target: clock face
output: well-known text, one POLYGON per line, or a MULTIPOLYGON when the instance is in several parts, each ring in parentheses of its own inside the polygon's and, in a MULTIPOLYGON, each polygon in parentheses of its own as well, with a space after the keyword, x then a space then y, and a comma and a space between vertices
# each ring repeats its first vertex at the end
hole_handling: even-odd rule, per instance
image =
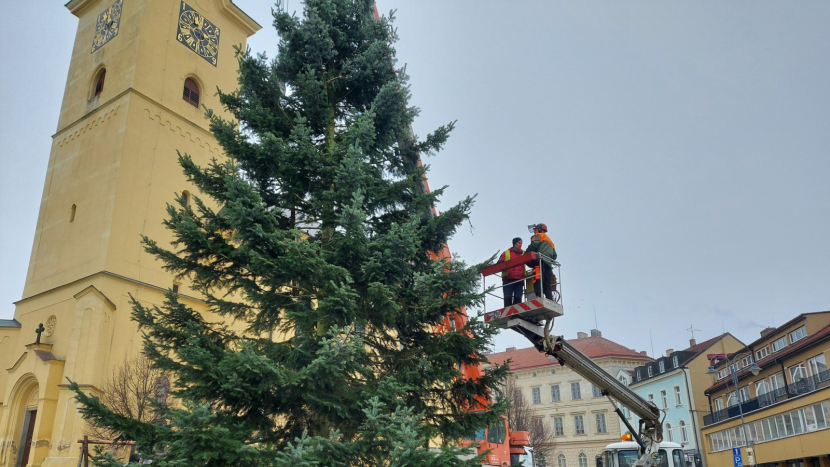
POLYGON ((183 44, 210 63, 215 66, 217 64, 219 40, 220 32, 218 28, 187 4, 182 1, 180 9, 177 37, 178 41, 183 44))
POLYGON ((122 7, 122 0, 116 0, 108 9, 99 14, 96 22, 95 33, 93 40, 91 53, 97 50, 117 35, 120 22, 122 7))

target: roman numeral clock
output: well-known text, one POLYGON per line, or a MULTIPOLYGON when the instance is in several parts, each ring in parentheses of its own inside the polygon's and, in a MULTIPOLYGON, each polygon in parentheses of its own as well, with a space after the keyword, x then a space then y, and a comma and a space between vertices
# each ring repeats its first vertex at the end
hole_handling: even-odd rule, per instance
POLYGON ((220 30, 212 23, 182 0, 181 4, 178 25, 177 40, 210 63, 215 66, 217 63, 220 34, 220 30))

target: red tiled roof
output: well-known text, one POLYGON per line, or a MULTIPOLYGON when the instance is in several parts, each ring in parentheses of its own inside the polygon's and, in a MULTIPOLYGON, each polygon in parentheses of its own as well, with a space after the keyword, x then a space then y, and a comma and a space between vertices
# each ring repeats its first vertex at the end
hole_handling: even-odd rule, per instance
MULTIPOLYGON (((600 336, 593 336, 580 339, 567 340, 571 345, 591 359, 606 357, 622 357, 649 361, 653 361, 653 359, 600 336)), ((510 369, 514 370, 553 365, 560 365, 555 359, 539 351, 534 347, 499 352, 488 356, 490 363, 500 364, 511 359, 510 369)))
MULTIPOLYGON (((762 368, 769 363, 794 353, 814 343, 830 336, 830 326, 829 324, 812 335, 787 347, 786 349, 774 354, 770 355, 763 359, 755 363, 762 368)), ((725 378, 715 383, 703 392, 708 395, 718 390, 727 383, 731 382, 731 378, 725 378)), ((750 370, 745 368, 738 372, 738 380, 750 374, 750 370)), ((741 351, 748 350, 748 346, 741 349, 735 353, 740 353, 741 351)), ((783 326, 776 329, 781 329, 783 326)))

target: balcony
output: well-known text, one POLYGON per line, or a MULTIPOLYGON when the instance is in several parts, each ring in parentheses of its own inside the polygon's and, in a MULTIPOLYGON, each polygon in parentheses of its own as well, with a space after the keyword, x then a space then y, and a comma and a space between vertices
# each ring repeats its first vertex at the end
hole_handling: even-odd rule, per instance
POLYGON ((738 404, 716 412, 704 416, 704 426, 707 426, 740 416, 741 409, 745 415, 757 411, 786 400, 820 390, 830 386, 830 371, 823 371, 811 377, 803 379, 797 382, 764 394, 758 397, 744 401, 740 406, 738 404))

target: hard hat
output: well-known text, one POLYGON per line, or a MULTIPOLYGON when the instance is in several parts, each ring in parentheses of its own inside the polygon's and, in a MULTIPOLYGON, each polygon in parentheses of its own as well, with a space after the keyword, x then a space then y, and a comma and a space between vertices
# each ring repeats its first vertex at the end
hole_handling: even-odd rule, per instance
POLYGON ((548 230, 548 229, 545 223, 540 223, 536 225, 536 227, 537 229, 543 232, 547 232, 548 230))

